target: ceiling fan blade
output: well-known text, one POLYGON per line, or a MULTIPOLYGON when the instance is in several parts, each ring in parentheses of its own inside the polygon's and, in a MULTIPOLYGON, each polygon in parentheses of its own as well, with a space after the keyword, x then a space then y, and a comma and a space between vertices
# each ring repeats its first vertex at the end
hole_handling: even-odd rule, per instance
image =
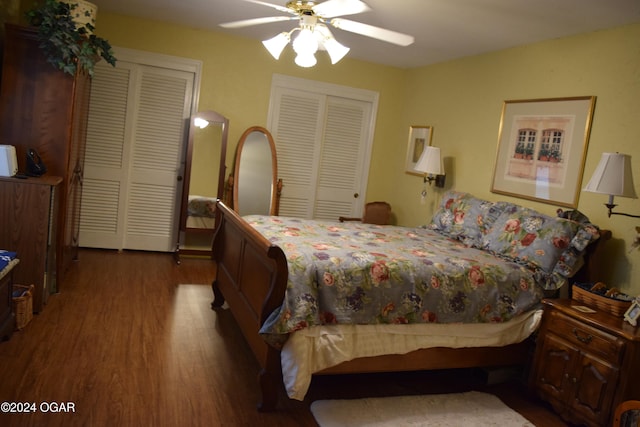
POLYGON ((250 26, 263 24, 276 22, 287 21, 298 19, 297 17, 280 16, 276 17, 268 17, 249 19, 230 22, 220 24, 221 27, 226 28, 240 28, 250 26))
POLYGON ((338 18, 334 18, 329 23, 336 28, 374 38, 390 43, 402 46, 407 46, 412 44, 416 40, 413 36, 365 24, 354 21, 338 18))
POLYGON ((324 18, 331 18, 339 16, 351 15, 369 11, 370 9, 365 3, 359 0, 328 0, 312 7, 312 10, 318 15, 324 18))
POLYGON ((279 11, 287 13, 295 14, 295 11, 292 10, 284 6, 277 5, 270 3, 257 0, 244 0, 242 1, 263 5, 269 7, 271 7, 279 11))

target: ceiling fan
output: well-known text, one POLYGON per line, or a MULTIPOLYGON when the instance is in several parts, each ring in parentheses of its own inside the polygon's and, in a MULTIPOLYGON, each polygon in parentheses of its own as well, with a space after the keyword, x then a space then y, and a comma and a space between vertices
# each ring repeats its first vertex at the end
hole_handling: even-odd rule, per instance
POLYGON ((262 42, 276 60, 290 41, 293 32, 299 32, 292 44, 297 55, 296 62, 299 66, 308 67, 316 65, 315 52, 320 48, 327 50, 333 65, 343 58, 350 49, 336 41, 328 27, 329 25, 339 29, 373 38, 401 46, 408 46, 414 42, 415 37, 397 32, 342 18, 340 17, 365 12, 371 9, 361 0, 327 0, 322 2, 303 0, 294 0, 287 2, 285 7, 257 0, 242 0, 248 2, 263 5, 288 14, 290 16, 277 16, 248 19, 220 24, 223 28, 239 28, 255 25, 293 20, 299 20, 299 26, 288 32, 281 33, 274 37, 262 42))

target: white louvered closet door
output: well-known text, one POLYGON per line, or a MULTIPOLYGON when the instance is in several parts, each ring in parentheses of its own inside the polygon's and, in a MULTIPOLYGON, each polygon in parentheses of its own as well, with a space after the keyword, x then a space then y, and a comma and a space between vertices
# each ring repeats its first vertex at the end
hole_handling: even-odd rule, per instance
POLYGON ((276 102, 277 108, 274 115, 274 124, 271 129, 276 147, 278 171, 278 178, 282 179, 284 185, 279 208, 279 215, 305 218, 314 218, 315 183, 318 173, 318 163, 316 159, 320 158, 322 119, 322 113, 325 108, 325 96, 284 89, 276 93, 276 102))
POLYGON ((275 140, 278 159, 278 174, 284 184, 280 206, 280 215, 307 218, 335 220, 340 216, 360 216, 363 208, 370 157, 375 104, 376 98, 369 95, 348 97, 336 96, 326 92, 335 92, 335 88, 321 86, 318 90, 312 91, 304 89, 292 88, 288 87, 274 87, 272 93, 270 125, 275 140))
POLYGON ((339 216, 360 215, 364 204, 364 194, 366 190, 366 181, 362 181, 367 174, 365 168, 368 118, 370 118, 371 104, 363 101, 332 97, 328 97, 321 152, 319 159, 319 163, 313 218, 336 220, 339 216))
POLYGON ((131 249, 169 252, 175 250, 179 199, 182 186, 178 179, 182 172, 185 135, 185 125, 190 115, 194 73, 118 61, 116 68, 104 65, 97 67, 93 78, 88 128, 80 228, 80 246, 114 249, 131 249))

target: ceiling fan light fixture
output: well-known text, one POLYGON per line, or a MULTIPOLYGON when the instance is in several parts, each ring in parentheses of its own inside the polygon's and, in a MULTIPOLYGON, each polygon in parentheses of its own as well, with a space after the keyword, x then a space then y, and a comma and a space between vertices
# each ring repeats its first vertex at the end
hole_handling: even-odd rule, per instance
POLYGON ((332 65, 335 64, 341 60, 351 49, 347 47, 338 42, 335 38, 332 37, 324 40, 323 45, 330 57, 332 65))
POLYGON ((318 41, 312 29, 304 28, 300 30, 298 36, 293 40, 292 46, 295 52, 299 55, 303 54, 308 56, 309 54, 313 56, 318 49, 319 46, 318 41))
POLYGON ((274 58, 278 60, 280 56, 284 49, 290 41, 289 33, 283 32, 270 39, 266 40, 262 42, 265 47, 274 58))
POLYGON ((316 64, 315 53, 319 48, 327 50, 333 64, 339 62, 351 49, 337 42, 329 30, 329 26, 341 29, 345 31, 401 46, 408 46, 415 42, 415 38, 409 35, 363 23, 342 18, 342 16, 351 15, 371 10, 362 0, 325 0, 320 2, 316 0, 288 0, 285 7, 258 0, 242 0, 248 2, 274 8, 289 15, 246 19, 220 24, 223 28, 232 29, 283 21, 298 20, 299 26, 286 33, 282 33, 272 38, 262 42, 273 57, 277 60, 288 43, 292 42, 293 48, 300 59, 296 60, 297 65, 312 66, 316 64), (295 39, 291 36, 295 32, 299 32, 295 39))
POLYGON ((296 56, 295 61, 296 65, 306 68, 312 67, 316 65, 317 61, 314 54, 312 53, 298 53, 296 56))

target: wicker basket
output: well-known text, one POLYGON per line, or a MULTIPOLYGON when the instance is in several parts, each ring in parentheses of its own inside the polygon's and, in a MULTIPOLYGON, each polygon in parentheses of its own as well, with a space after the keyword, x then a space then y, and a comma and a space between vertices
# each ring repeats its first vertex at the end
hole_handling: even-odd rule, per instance
POLYGON ((13 309, 15 314, 16 324, 16 329, 21 330, 29 323, 33 316, 33 297, 34 285, 27 286, 14 284, 13 286, 14 292, 18 290, 28 290, 18 297, 13 297, 13 309))
POLYGON ((572 299, 576 300, 588 306, 611 314, 618 317, 623 317, 625 313, 631 305, 631 301, 624 301, 596 294, 578 286, 574 285, 572 288, 572 299))

